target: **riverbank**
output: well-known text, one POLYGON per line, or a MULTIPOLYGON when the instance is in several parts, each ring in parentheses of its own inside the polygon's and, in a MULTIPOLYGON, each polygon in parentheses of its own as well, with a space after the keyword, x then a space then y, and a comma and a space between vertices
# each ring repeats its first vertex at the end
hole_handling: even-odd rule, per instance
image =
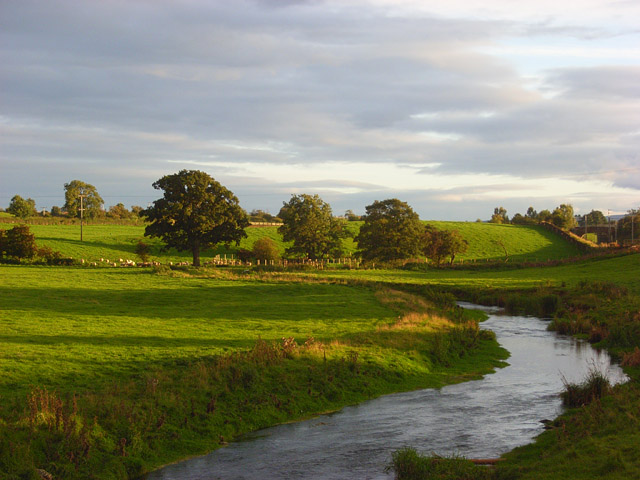
POLYGON ((412 450, 397 451, 394 458, 397 478, 403 480, 450 479, 465 478, 471 480, 516 480, 599 479, 622 480, 640 477, 640 403, 640 291, 637 274, 640 256, 631 256, 594 265, 592 270, 582 269, 582 278, 595 277, 615 278, 614 282, 575 280, 575 268, 557 269, 546 284, 535 288, 521 289, 452 287, 447 290, 466 300, 502 306, 512 313, 543 315, 551 318, 550 329, 587 340, 595 346, 605 349, 621 362, 630 380, 626 384, 616 386, 605 396, 578 407, 572 408, 549 424, 549 428, 532 443, 518 448, 504 455, 504 460, 491 469, 475 466, 461 459, 442 461, 423 456, 412 450), (616 275, 606 269, 608 264, 619 267, 616 275))
POLYGON ((216 448, 244 433, 279 423, 300 419, 393 392, 440 386, 468 380, 493 371, 507 355, 491 334, 478 330, 478 315, 403 291, 317 283, 283 283, 199 277, 180 274, 165 276, 142 272, 91 271, 79 268, 1 267, 3 276, 3 379, 0 413, 0 469, 7 478, 37 478, 39 468, 58 478, 134 478, 162 465, 216 448), (250 296, 265 303, 271 308, 251 308, 250 296), (236 344, 230 352, 219 348, 236 344), (315 333, 312 337, 295 332, 315 333))

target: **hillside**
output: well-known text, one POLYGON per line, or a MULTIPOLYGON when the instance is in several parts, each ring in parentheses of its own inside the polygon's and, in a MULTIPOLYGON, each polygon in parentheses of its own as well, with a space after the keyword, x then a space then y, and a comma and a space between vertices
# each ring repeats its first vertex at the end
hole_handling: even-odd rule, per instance
MULTIPOLYGON (((459 231, 469 244, 469 249, 465 254, 459 256, 459 261, 503 260, 508 254, 509 262, 558 260, 579 255, 578 249, 558 236, 538 226, 504 225, 469 222, 431 222, 425 222, 439 229, 454 229, 459 231)), ((136 243, 141 240, 150 245, 152 259, 164 262, 190 261, 190 253, 171 250, 167 252, 163 250, 161 241, 144 237, 144 226, 128 225, 96 225, 84 225, 83 234, 83 242, 80 242, 80 225, 30 225, 30 229, 35 235, 38 244, 59 251, 65 256, 97 262, 100 258, 115 260, 122 258, 136 260, 134 252, 136 243)), ((221 245, 214 250, 205 250, 202 255, 205 260, 216 255, 234 255, 239 248, 251 249, 256 240, 263 237, 268 237, 274 240, 283 254, 286 246, 275 225, 262 227, 251 227, 246 230, 248 237, 242 240, 238 248, 234 244, 227 248, 221 245)), ((350 236, 343 241, 347 255, 353 255, 357 247, 353 239, 357 234, 362 222, 349 222, 347 226, 350 236)))

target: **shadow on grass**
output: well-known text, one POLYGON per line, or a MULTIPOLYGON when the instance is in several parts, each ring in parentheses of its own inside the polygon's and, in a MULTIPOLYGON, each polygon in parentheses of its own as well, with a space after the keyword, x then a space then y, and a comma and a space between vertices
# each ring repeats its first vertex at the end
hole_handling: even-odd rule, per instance
POLYGON ((349 321, 353 319, 362 320, 375 320, 391 315, 387 309, 372 307, 371 296, 351 287, 336 285, 284 284, 255 283, 250 285, 230 282, 222 284, 200 279, 190 282, 180 282, 171 287, 166 286, 165 280, 154 280, 143 289, 133 285, 129 288, 113 288, 104 278, 100 278, 105 284, 105 290, 88 287, 0 287, 0 294, 5 312, 19 311, 18 317, 24 314, 38 316, 41 322, 54 321, 56 313, 68 316, 84 315, 90 318, 117 316, 175 320, 193 318, 228 319, 239 321, 250 319, 261 319, 298 322, 313 319, 349 321))

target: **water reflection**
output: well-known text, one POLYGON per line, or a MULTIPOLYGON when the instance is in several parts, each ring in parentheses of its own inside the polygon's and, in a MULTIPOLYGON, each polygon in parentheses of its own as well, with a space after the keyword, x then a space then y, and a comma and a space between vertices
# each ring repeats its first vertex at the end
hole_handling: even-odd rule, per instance
POLYGON ((383 473, 392 451, 410 445, 423 452, 435 452, 442 455, 459 454, 471 457, 494 457, 530 441, 544 429, 539 420, 553 418, 560 414, 562 408, 558 394, 562 389, 562 377, 570 381, 580 381, 595 364, 615 382, 625 381, 625 377, 619 367, 611 364, 607 353, 594 350, 589 344, 546 331, 547 322, 536 318, 500 315, 496 309, 482 308, 490 313, 490 317, 482 326, 494 331, 500 343, 511 352, 508 366, 480 380, 445 387, 438 390, 430 389, 385 396, 335 413, 303 422, 278 426, 248 435, 241 441, 207 455, 170 466, 149 475, 147 480, 228 480, 273 478, 288 479, 345 479, 389 479, 393 475, 383 473))

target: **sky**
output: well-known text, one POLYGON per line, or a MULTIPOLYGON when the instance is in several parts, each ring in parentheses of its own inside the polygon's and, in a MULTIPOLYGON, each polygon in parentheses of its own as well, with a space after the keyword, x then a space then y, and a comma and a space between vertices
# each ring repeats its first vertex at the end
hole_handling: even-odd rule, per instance
POLYGON ((7 207, 14 194, 34 198, 39 209, 64 205, 64 184, 78 178, 95 186, 108 207, 120 203, 145 206, 163 194, 151 186, 159 178, 188 168, 205 171, 236 194, 242 207, 276 213, 295 193, 319 194, 338 216, 349 210, 361 215, 372 201, 396 198, 408 202, 423 220, 489 220, 494 208, 502 205, 510 215, 571 204, 578 214, 594 209, 613 214, 640 207, 640 2, 636 0, 447 0, 343 0, 339 1, 293 0, 0 0, 0 207, 7 207))

